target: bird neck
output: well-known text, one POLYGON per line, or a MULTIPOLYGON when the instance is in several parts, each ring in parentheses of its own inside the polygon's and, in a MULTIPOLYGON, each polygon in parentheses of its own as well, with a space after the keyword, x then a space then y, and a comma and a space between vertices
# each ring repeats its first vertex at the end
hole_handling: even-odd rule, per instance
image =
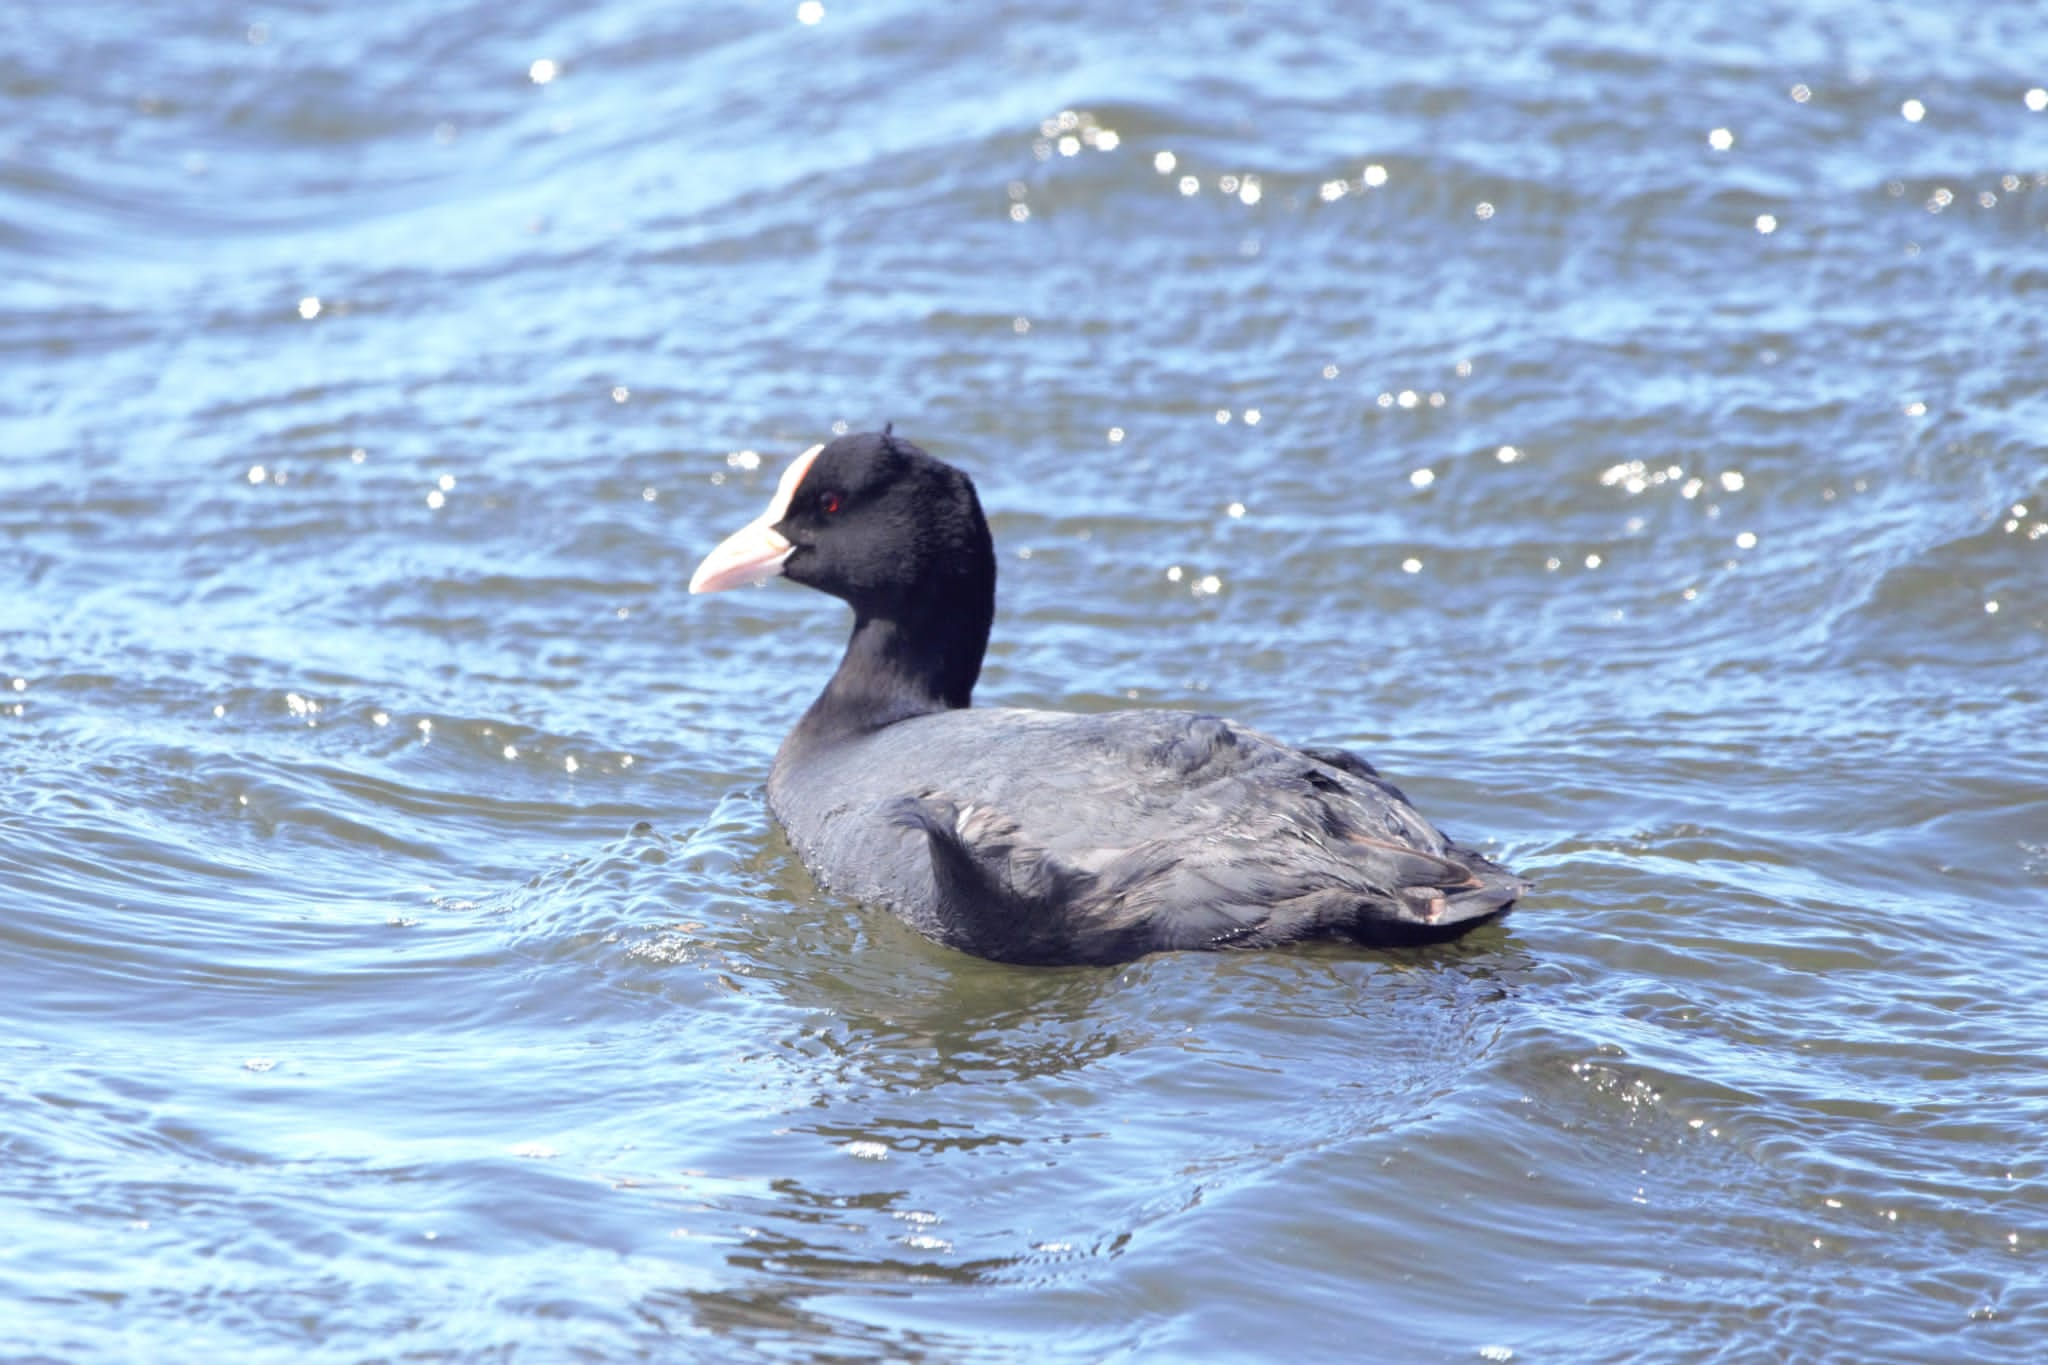
POLYGON ((983 660, 993 614, 993 583, 981 594, 970 595, 966 601, 939 602, 922 611, 900 610, 890 615, 858 613, 844 656, 830 681, 800 722, 797 731, 808 743, 868 732, 920 714, 969 707, 983 660))

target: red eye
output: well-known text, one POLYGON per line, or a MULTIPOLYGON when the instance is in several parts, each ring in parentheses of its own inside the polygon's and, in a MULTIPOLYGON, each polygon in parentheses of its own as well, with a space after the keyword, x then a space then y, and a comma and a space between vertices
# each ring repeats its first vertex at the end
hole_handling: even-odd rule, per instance
POLYGON ((822 512, 828 515, 836 513, 840 509, 841 503, 840 496, 835 492, 827 492, 820 498, 820 507, 822 512))

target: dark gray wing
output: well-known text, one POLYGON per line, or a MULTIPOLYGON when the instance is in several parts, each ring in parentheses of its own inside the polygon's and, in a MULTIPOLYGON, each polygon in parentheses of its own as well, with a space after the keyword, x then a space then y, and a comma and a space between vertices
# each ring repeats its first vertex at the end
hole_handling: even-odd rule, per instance
POLYGON ((1378 944, 1444 939, 1511 906, 1527 883, 1440 833, 1365 761, 1342 750, 1301 750, 1211 716, 1169 712, 1127 712, 1093 716, 965 710, 922 719, 915 746, 922 779, 882 804, 880 824, 921 837, 926 866, 883 897, 955 946, 1002 960, 1114 962, 1162 949, 1267 946, 1306 938, 1337 937, 1378 944))

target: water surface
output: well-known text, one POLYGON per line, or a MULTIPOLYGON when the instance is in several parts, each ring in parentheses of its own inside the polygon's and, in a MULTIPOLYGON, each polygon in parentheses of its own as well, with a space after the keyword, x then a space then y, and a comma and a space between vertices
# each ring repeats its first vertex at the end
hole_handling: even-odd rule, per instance
POLYGON ((1538 7, 701 5, 111 5, 24 10, 0 66, 0 1138, 0 1353, 20 1359, 1052 1359, 2003 1360, 2048 1340, 2048 972, 2034 946, 2048 897, 2048 42, 2032 4, 1538 7), (784 584, 704 602, 683 591, 696 557, 764 504, 783 461, 820 438, 887 422, 977 477, 1002 551, 1001 609, 980 698, 1009 705, 1212 708, 1279 735, 1366 751, 1441 823, 1540 880, 1522 911, 1448 949, 1159 956, 1116 970, 1009 969, 958 956, 812 886, 761 805, 767 761, 843 642, 842 609, 784 584))

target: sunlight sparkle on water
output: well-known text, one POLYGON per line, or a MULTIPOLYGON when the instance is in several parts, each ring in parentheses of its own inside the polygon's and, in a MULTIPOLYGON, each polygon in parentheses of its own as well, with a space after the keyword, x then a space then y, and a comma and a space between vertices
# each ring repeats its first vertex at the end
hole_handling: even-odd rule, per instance
POLYGON ((1927 112, 1924 104, 1919 99, 1907 99, 1900 107, 1901 116, 1909 122, 1918 123, 1923 120, 1927 112))
POLYGON ((1731 129, 1720 127, 1711 131, 1708 136, 1709 146, 1716 151, 1726 151, 1730 149, 1735 141, 1731 129))
POLYGON ((553 81, 559 73, 559 66, 553 59, 541 58, 533 61, 530 65, 528 73, 530 81, 536 85, 545 85, 553 81))
POLYGON ((817 0, 805 0, 797 8, 796 15, 800 23, 810 27, 821 22, 825 15, 825 6, 817 0))
POLYGON ((2030 89, 2025 93, 2024 102, 2027 109, 2034 112, 2041 112, 2048 109, 2048 88, 2035 87, 2030 89))

